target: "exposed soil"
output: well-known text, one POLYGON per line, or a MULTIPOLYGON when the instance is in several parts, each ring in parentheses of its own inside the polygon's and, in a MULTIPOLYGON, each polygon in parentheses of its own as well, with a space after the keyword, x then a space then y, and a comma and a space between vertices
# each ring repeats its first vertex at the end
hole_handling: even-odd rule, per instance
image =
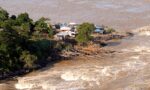
MULTIPOLYGON (((50 89, 57 90, 88 90, 149 90, 150 88, 150 65, 149 67, 150 61, 149 63, 150 46, 149 48, 150 43, 149 36, 147 36, 147 33, 141 35, 141 30, 139 30, 139 34, 137 34, 133 37, 127 38, 121 41, 123 42, 119 44, 119 45, 106 47, 101 50, 108 51, 93 55, 82 55, 75 58, 71 60, 63 60, 58 63, 54 64, 54 66, 52 67, 48 67, 46 68, 26 76, 18 78, 18 82, 15 86, 19 89, 40 90, 52 90, 50 89), (143 41, 147 39, 147 42, 143 41)), ((146 31, 144 29, 142 33, 146 31)))

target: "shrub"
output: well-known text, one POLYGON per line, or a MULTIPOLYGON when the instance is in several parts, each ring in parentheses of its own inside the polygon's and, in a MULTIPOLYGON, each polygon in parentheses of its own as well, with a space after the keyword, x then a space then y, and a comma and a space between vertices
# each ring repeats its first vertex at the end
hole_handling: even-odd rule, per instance
POLYGON ((108 28, 106 29, 105 29, 104 33, 106 34, 110 34, 114 32, 116 32, 116 30, 112 28, 108 28))
POLYGON ((33 55, 28 51, 23 51, 21 57, 20 55, 20 60, 24 62, 24 67, 27 68, 34 68, 35 67, 35 63, 37 60, 38 59, 37 56, 33 55))
POLYGON ((86 43, 92 39, 92 36, 91 35, 94 30, 95 29, 94 24, 88 23, 84 23, 78 26, 80 27, 76 28, 78 29, 78 35, 76 37, 76 41, 81 44, 82 44, 86 43))
POLYGON ((7 20, 9 16, 8 12, 3 9, 0 7, 0 21, 2 21, 7 20))

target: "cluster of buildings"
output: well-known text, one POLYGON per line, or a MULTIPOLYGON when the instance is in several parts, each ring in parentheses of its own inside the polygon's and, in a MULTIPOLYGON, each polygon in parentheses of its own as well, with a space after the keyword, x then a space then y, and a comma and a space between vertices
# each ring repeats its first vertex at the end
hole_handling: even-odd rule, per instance
MULTIPOLYGON (((54 36, 55 39, 62 40, 67 37, 70 37, 75 38, 75 37, 78 33, 77 28, 79 24, 75 23, 71 22, 73 23, 67 23, 69 24, 65 23, 61 24, 63 23, 60 23, 53 25, 54 29, 55 27, 56 33, 54 36)), ((105 29, 99 26, 95 25, 95 29, 93 33, 98 33, 103 34, 104 30, 105 29)))

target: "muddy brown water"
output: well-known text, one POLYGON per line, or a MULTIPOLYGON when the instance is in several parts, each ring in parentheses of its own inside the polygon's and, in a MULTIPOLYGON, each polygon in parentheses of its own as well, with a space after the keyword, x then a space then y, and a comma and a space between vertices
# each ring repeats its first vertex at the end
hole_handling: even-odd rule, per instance
POLYGON ((20 77, 19 76, 18 81, 15 85, 16 89, 27 90, 149 90, 150 88, 150 68, 149 63, 150 55, 149 57, 150 51, 150 37, 142 34, 142 36, 137 34, 134 37, 127 39, 122 40, 122 43, 116 46, 110 46, 102 49, 107 50, 111 50, 116 52, 110 53, 102 53, 97 55, 87 56, 83 56, 77 57, 72 60, 68 61, 62 61, 58 63, 54 64, 55 65, 51 68, 47 68, 44 70, 38 71, 24 77, 20 77), (143 41, 147 39, 147 42, 143 41))
POLYGON ((48 67, 44 69, 39 70, 29 74, 22 77, 17 77, 18 81, 15 83, 4 83, 0 84, 0 88, 8 90, 149 90, 150 88, 150 65, 149 67, 150 61, 150 36, 149 38, 150 32, 150 27, 149 30, 137 32, 136 33, 133 37, 121 40, 121 43, 118 45, 114 45, 107 47, 103 48, 103 50, 108 50, 113 51, 115 52, 107 53, 101 53, 97 55, 83 56, 75 57, 74 59, 61 61, 60 62, 53 65, 53 67, 48 67))
MULTIPOLYGON (((111 50, 116 52, 110 53, 102 53, 97 55, 89 56, 84 56, 76 57, 72 60, 62 61, 53 65, 53 67, 49 66, 45 69, 39 70, 29 74, 22 77, 18 77, 18 82, 11 81, 7 81, 0 84, 0 90, 150 90, 150 65, 149 67, 150 61, 150 27, 146 32, 141 30, 140 32, 136 32, 134 37, 122 40, 119 44, 115 45, 111 45, 108 47, 102 49, 107 50, 111 50)), ((42 16, 51 17, 53 22, 68 22, 73 21, 78 22, 89 21, 97 23, 109 25, 123 31, 129 30, 150 24, 150 4, 149 0, 89 0, 31 0, 12 0, 0 0, 0 6, 6 9, 12 14, 17 14, 24 11, 29 12, 34 19, 40 18, 38 17, 42 16)))
POLYGON ((42 16, 50 18, 52 22, 87 22, 85 21, 93 22, 97 24, 102 24, 110 26, 116 29, 124 31, 125 30, 130 30, 147 25, 150 23, 150 1, 148 0, 12 0, 0 0, 0 6, 7 10, 11 13, 9 14, 18 14, 22 12, 28 12, 32 18, 36 19, 35 20, 42 16))

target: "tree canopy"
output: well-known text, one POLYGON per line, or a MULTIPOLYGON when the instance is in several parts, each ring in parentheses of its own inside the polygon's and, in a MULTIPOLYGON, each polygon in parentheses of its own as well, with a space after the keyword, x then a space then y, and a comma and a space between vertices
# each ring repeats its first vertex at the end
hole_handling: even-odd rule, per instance
POLYGON ((7 20, 9 16, 8 12, 0 7, 0 21, 2 21, 7 20))
POLYGON ((50 24, 49 26, 46 22, 47 19, 43 18, 39 19, 39 20, 34 22, 29 16, 28 13, 22 13, 17 16, 13 15, 12 14, 9 18, 9 13, 1 8, 0 9, 0 74, 3 73, 12 72, 17 70, 26 69, 32 69, 37 67, 41 65, 41 63, 45 62, 47 57, 50 56, 50 52, 52 48, 50 42, 51 42, 50 40, 44 41, 46 40, 41 40, 42 37, 37 38, 39 39, 34 39, 32 38, 33 34, 32 33, 39 31, 38 35, 39 34, 43 34, 44 33, 53 35, 52 34, 52 29, 50 24))
POLYGON ((30 24, 33 20, 29 18, 29 17, 28 13, 22 13, 18 15, 17 20, 19 23, 20 24, 30 22, 30 24))
POLYGON ((45 22, 49 20, 49 19, 43 17, 41 18, 37 21, 35 23, 35 30, 39 33, 48 33, 50 37, 51 36, 53 35, 52 26, 50 24, 48 25, 49 24, 45 22))
POLYGON ((94 30, 95 28, 94 24, 88 23, 84 23, 78 26, 80 27, 77 28, 78 32, 78 35, 76 37, 77 42, 81 43, 84 44, 82 43, 87 43, 88 41, 92 39, 91 34, 94 30))

